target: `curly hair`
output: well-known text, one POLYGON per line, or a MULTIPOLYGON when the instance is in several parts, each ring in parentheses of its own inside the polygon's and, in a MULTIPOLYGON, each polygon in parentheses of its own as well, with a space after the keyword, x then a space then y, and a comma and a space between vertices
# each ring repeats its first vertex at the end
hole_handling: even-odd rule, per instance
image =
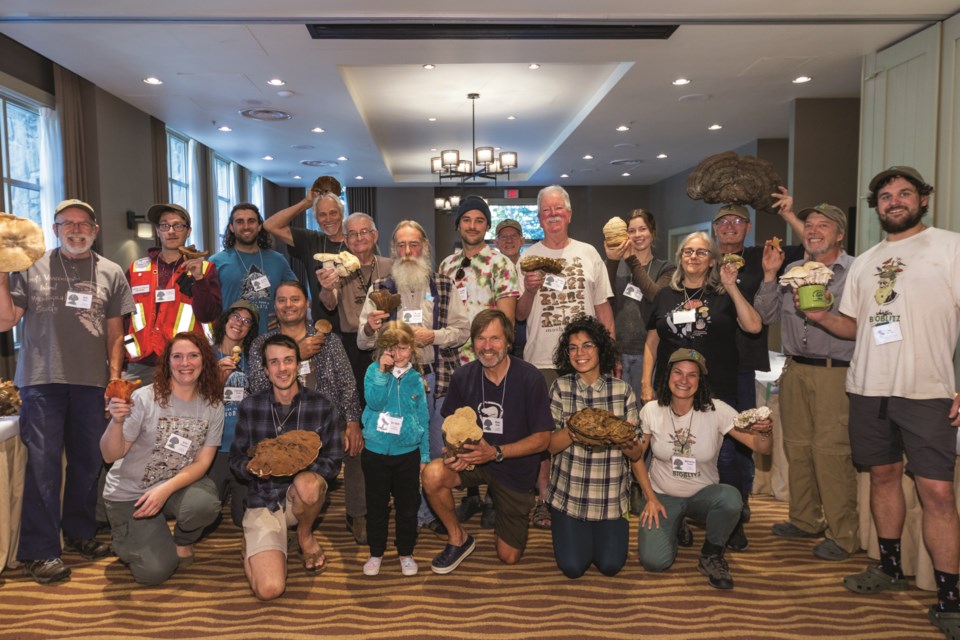
POLYGON ((376 348, 373 357, 373 361, 378 361, 384 352, 398 345, 411 346, 411 360, 418 372, 422 373, 422 366, 419 355, 413 330, 408 324, 402 321, 391 321, 384 325, 376 340, 376 348))
MULTIPOLYGON (((697 411, 714 411, 713 396, 709 384, 707 375, 700 373, 698 368, 699 379, 698 380, 698 387, 693 399, 693 408, 697 411)), ((669 387, 669 379, 674 365, 670 365, 666 373, 663 377, 657 390, 657 401, 660 406, 669 406, 672 400, 672 393, 669 387)))
POLYGON ((568 351, 571 336, 577 333, 584 332, 597 347, 601 374, 606 375, 613 372, 620 357, 620 351, 619 347, 605 326, 594 317, 583 315, 578 315, 565 328, 561 336, 553 358, 555 367, 561 376, 569 374, 575 371, 571 363, 568 351))
MULTIPOLYGON (((908 175, 895 174, 888 177, 878 183, 875 190, 870 192, 867 199, 868 206, 875 209, 878 205, 878 195, 880 190, 889 183, 899 178, 903 178, 913 185, 921 198, 932 194, 934 190, 933 186, 924 182, 919 181, 908 175)), ((920 207, 921 217, 928 212, 929 205, 924 205, 920 207)))
MULTIPOLYGON (((213 344, 219 346, 223 341, 225 337, 226 324, 231 316, 240 310, 235 308, 224 311, 213 323, 213 344)), ((259 330, 259 326, 255 319, 251 317, 251 323, 249 326, 248 331, 242 342, 243 353, 248 353, 253 341, 257 338, 259 330)))
MULTIPOLYGON (((241 203, 234 206, 231 211, 228 224, 223 235, 223 246, 230 249, 236 245, 236 236, 230 227, 233 223, 233 217, 235 212, 239 210, 251 210, 256 214, 258 224, 262 225, 263 219, 258 207, 252 203, 241 203)), ((260 249, 268 249, 272 247, 273 243, 273 236, 262 227, 257 236, 257 244, 260 249)))
POLYGON ((198 394, 209 406, 216 406, 221 403, 223 389, 217 364, 212 348, 205 338, 193 332, 179 332, 166 345, 157 365, 154 380, 154 395, 160 406, 167 408, 171 392, 172 367, 170 362, 173 346, 178 342, 184 341, 193 344, 201 353, 201 371, 196 383, 198 394))

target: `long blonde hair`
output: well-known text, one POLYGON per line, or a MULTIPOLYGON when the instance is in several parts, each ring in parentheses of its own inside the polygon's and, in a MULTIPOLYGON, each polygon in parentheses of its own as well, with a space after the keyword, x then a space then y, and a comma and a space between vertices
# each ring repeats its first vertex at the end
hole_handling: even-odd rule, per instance
POLYGON ((720 257, 719 251, 716 245, 708 234, 702 231, 696 231, 685 237, 678 247, 675 256, 676 264, 680 266, 673 273, 670 283, 670 288, 676 291, 683 291, 683 273, 682 253, 688 244, 694 240, 699 240, 705 243, 714 262, 707 275, 704 290, 720 293, 725 293, 725 289, 720 279, 719 271, 720 257))

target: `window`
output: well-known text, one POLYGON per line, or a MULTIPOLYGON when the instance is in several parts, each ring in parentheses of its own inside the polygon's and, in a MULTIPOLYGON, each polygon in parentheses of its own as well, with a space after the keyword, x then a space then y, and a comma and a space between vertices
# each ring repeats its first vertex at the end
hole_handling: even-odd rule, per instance
POLYGON ((194 202, 194 184, 195 162, 193 157, 195 144, 193 140, 167 129, 169 202, 183 207, 191 214, 192 222, 190 234, 185 243, 189 245, 197 243, 199 223, 199 219, 194 202))
POLYGON ((2 114, 0 121, 0 139, 2 139, 2 168, 3 190, 2 199, 6 211, 14 215, 31 219, 43 228, 49 227, 44 222, 41 212, 40 157, 40 119, 39 110, 17 102, 0 94, 0 107, 2 114))
POLYGON ((223 234, 229 222, 230 211, 234 203, 238 201, 236 194, 236 165, 220 156, 214 154, 213 171, 214 182, 216 196, 215 237, 214 244, 219 246, 223 234))
POLYGON ((249 202, 256 205, 261 212, 265 216, 263 202, 263 177, 257 174, 248 173, 248 182, 247 186, 249 197, 249 202))
POLYGON ((488 203, 491 213, 491 226, 486 235, 487 241, 493 241, 495 237, 495 231, 497 224, 505 219, 513 219, 518 221, 523 229, 523 236, 527 244, 538 241, 543 239, 543 232, 538 219, 538 207, 535 199, 528 200, 510 200, 503 203, 493 200, 488 203))

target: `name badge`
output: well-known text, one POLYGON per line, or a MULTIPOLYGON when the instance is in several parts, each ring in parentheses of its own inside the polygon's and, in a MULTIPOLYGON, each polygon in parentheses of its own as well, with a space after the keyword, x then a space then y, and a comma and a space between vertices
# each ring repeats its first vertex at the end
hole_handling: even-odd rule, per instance
POLYGON ((672 320, 675 325, 692 323, 696 321, 696 311, 693 309, 682 310, 674 311, 672 315, 672 320))
POLYGON ((902 341, 902 333, 898 322, 896 321, 877 325, 873 327, 873 333, 874 341, 877 346, 889 343, 902 341))
POLYGON ((149 293, 150 289, 150 284, 146 284, 142 285, 132 286, 132 295, 139 295, 149 293))
POLYGON ((90 309, 92 305, 92 294, 70 291, 68 291, 66 298, 66 306, 69 307, 84 309, 90 309))
POLYGON ((690 473, 692 474, 697 472, 696 458, 679 456, 674 455, 672 458, 673 473, 690 473))
POLYGON ((486 417, 482 419, 482 429, 484 433, 499 434, 503 434, 503 418, 498 418, 486 417))
POLYGON ((149 257, 145 258, 137 259, 133 264, 133 272, 141 272, 148 271, 151 266, 151 261, 149 257))
POLYGON ((254 277, 250 282, 253 290, 258 292, 266 289, 270 287, 270 282, 266 275, 261 275, 254 277))
POLYGON ((466 302, 468 297, 466 287, 461 286, 457 288, 457 290, 460 300, 466 302))
POLYGON ((155 293, 155 302, 160 303, 172 301, 176 298, 175 289, 158 289, 155 293))
POLYGON ((164 446, 165 449, 170 450, 182 455, 186 455, 188 452, 191 445, 193 444, 191 440, 177 435, 170 435, 167 440, 164 446))
POLYGON ((241 402, 245 396, 245 391, 243 387, 225 387, 223 394, 223 402, 241 402))
POLYGON ((403 420, 403 416, 392 416, 388 413, 384 412, 379 414, 377 424, 377 431, 383 433, 395 435, 399 435, 402 427, 403 420))
POLYGON ((404 309, 401 315, 402 321, 408 324, 422 324, 423 317, 423 313, 422 309, 404 309))
POLYGON ((304 360, 299 363, 298 370, 298 375, 302 376, 306 376, 310 374, 311 370, 310 364, 309 360, 304 360))
POLYGON ((549 289, 557 291, 562 291, 565 287, 566 278, 562 276, 551 274, 549 274, 544 277, 543 286, 549 289))
POLYGON ((631 298, 638 301, 642 301, 643 295, 640 289, 632 283, 628 283, 625 288, 623 294, 627 297, 631 298))

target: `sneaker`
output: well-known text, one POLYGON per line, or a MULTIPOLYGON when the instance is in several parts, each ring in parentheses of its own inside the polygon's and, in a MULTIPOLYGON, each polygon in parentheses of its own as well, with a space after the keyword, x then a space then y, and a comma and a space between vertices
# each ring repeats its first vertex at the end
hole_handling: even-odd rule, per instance
POLYGON ((418 572, 418 565, 412 556, 400 556, 401 573, 405 576, 415 576, 418 572))
POLYGON ((773 534, 779 537, 788 538, 818 538, 824 535, 823 531, 815 533, 805 531, 796 526, 790 521, 773 524, 771 528, 773 534))
POLYGON ((64 564, 60 558, 49 558, 51 559, 27 561, 23 563, 23 573, 40 584, 49 584, 63 581, 69 579, 71 575, 71 569, 64 564))
POLYGON ((709 556, 700 556, 698 564, 698 571, 702 574, 708 577, 710 585, 719 589, 732 589, 734 585, 727 563, 723 557, 719 555, 711 555, 709 556))
POLYGON ((849 558, 850 554, 836 543, 833 539, 825 539, 815 546, 812 550, 813 555, 821 559, 829 561, 842 561, 849 558))
POLYGON ((378 557, 370 556, 363 566, 363 573, 367 576, 378 576, 382 562, 382 557, 378 557))
POLYGON ((745 551, 749 546, 749 542, 745 534, 744 528, 742 523, 738 523, 738 524, 732 533, 726 544, 726 548, 736 552, 745 551))
POLYGON ((443 523, 438 519, 440 518, 436 518, 428 523, 422 526, 422 528, 427 528, 440 538, 445 538, 449 535, 448 531, 443 523))
POLYGON ((678 546, 688 548, 692 546, 694 541, 694 535, 690 526, 684 520, 678 530, 677 537, 678 546))
POLYGON ((86 559, 92 560, 112 555, 112 548, 110 544, 103 543, 93 538, 74 540, 65 537, 64 542, 64 549, 77 552, 86 559))
POLYGON ((482 506, 481 521, 481 527, 485 529, 491 529, 495 527, 496 513, 495 507, 492 501, 485 501, 482 506))
POLYGON ((366 530, 366 520, 365 516, 352 517, 348 515, 346 518, 346 528, 353 536, 357 544, 361 545, 365 545, 368 543, 366 530))
POLYGON ((948 612, 940 611, 937 605, 931 605, 928 611, 928 620, 937 628, 950 640, 957 640, 960 636, 960 612, 948 612))
POLYGON ((472 535, 468 535, 464 543, 458 547, 448 543, 445 547, 433 560, 431 564, 431 568, 433 572, 441 575, 450 573, 455 570, 464 559, 472 553, 475 547, 475 541, 472 535))
POLYGON ((460 504, 456 508, 456 514, 459 522, 464 523, 470 520, 474 515, 482 510, 482 502, 480 496, 476 495, 477 496, 467 496, 462 499, 460 504))

